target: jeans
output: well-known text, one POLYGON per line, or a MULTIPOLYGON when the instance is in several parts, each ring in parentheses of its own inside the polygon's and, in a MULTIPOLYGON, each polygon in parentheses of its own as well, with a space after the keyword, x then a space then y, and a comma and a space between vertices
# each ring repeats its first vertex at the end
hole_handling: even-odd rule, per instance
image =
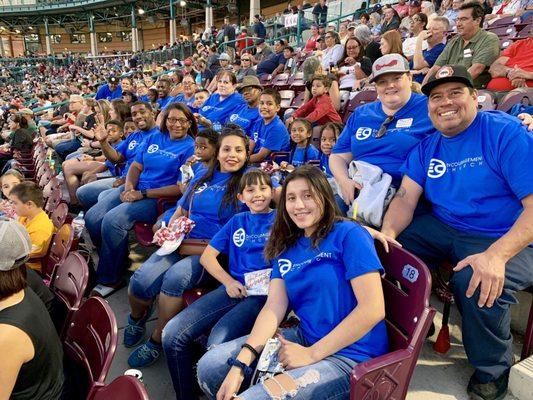
MULTIPOLYGON (((506 263, 504 288, 501 296, 496 300, 491 308, 485 306, 480 308, 477 304, 480 293, 479 286, 471 298, 466 298, 466 292, 473 273, 472 268, 468 267, 454 273, 450 280, 451 286, 457 306, 462 316, 462 329, 463 343, 469 362, 474 366, 476 378, 484 384, 505 374, 513 364, 512 337, 510 330, 510 305, 517 303, 514 293, 533 285, 533 248, 527 247, 506 263)), ((454 264, 473 254, 484 252, 497 238, 475 235, 459 231, 445 224, 430 214, 426 214, 414 218, 411 224, 397 239, 405 249, 412 252, 429 264, 447 260, 454 264)))
POLYGON ((84 208, 88 209, 97 203, 99 194, 105 190, 112 189, 113 182, 115 181, 115 178, 108 178, 95 181, 79 187, 76 192, 76 196, 79 202, 84 208))
MULTIPOLYGON (((319 399, 323 400, 332 399, 348 399, 350 390, 350 374, 357 362, 342 356, 332 355, 316 363, 284 372, 292 377, 297 387, 295 397, 281 396, 283 400, 287 399, 302 400, 319 399)), ((246 343, 247 337, 242 337, 215 347, 207 352, 200 360, 197 367, 198 383, 209 399, 215 399, 218 391, 230 368, 227 364, 228 358, 237 356, 241 349, 242 344, 246 343)), ((261 383, 247 388, 249 384, 245 379, 238 397, 244 400, 272 400, 273 398, 261 383)), ((288 340, 304 346, 308 346, 298 327, 281 330, 282 335, 288 340)), ((251 368, 256 368, 254 362, 251 368)))
POLYGON ((207 294, 185 309, 168 322, 163 331, 162 339, 163 347, 176 394, 178 399, 192 399, 195 395, 193 380, 193 356, 192 345, 194 340, 211 329, 207 343, 208 348, 224 343, 250 333, 256 318, 266 300, 266 296, 250 296, 243 299, 231 298, 226 292, 225 288, 222 284, 215 290, 207 294))
POLYGON ((144 199, 130 203, 120 201, 120 195, 125 187, 122 186, 102 193, 97 203, 87 211, 85 218, 86 227, 94 244, 100 246, 99 262, 97 269, 97 282, 103 284, 111 284, 116 283, 120 280, 122 269, 128 250, 128 233, 132 228, 135 222, 153 223, 157 217, 157 199, 144 199))
POLYGON ((55 148, 55 150, 59 157, 63 160, 65 160, 68 155, 74 152, 80 148, 81 144, 79 140, 75 138, 76 139, 69 140, 58 144, 55 148))

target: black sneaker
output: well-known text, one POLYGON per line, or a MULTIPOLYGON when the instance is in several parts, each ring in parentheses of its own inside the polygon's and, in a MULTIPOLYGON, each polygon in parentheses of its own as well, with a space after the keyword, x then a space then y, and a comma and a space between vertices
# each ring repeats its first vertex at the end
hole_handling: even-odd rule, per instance
POLYGON ((470 399, 475 400, 499 400, 504 399, 507 393, 509 373, 508 371, 496 379, 487 383, 481 383, 475 376, 475 374, 472 375, 468 384, 467 391, 470 399))

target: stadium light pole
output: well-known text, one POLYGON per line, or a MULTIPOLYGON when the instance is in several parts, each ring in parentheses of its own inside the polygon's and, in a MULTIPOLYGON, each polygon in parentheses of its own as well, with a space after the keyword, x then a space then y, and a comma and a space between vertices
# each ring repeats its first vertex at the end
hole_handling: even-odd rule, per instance
POLYGON ((46 54, 49 55, 53 54, 52 47, 51 38, 49 28, 48 18, 44 18, 45 38, 46 54))
POLYGON ((169 28, 170 34, 170 38, 169 42, 171 46, 172 46, 175 41, 176 43, 176 12, 175 7, 174 0, 170 0, 170 24, 169 28))
POLYGON ((134 4, 132 4, 131 9, 131 21, 132 31, 131 35, 132 43, 132 52, 134 53, 138 51, 139 51, 138 37, 138 33, 136 17, 135 8, 134 4))
POLYGON ((210 29, 213 24, 213 9, 211 0, 207 0, 206 9, 206 29, 210 29))
POLYGON ((94 56, 98 56, 98 50, 96 34, 94 20, 94 15, 91 13, 88 18, 89 27, 90 41, 91 54, 94 56))

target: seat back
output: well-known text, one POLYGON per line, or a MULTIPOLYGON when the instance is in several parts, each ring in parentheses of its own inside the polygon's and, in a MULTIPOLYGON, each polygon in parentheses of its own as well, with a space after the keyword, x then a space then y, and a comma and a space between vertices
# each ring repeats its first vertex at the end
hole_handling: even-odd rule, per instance
POLYGON ((37 165, 37 171, 35 177, 35 179, 37 183, 40 182, 42 176, 49 171, 51 171, 50 165, 45 161, 47 160, 43 160, 40 164, 37 165))
POLYGON ((512 26, 501 26, 492 28, 487 31, 494 33, 500 38, 505 38, 514 37, 516 34, 516 29, 513 24, 512 26))
POLYGON ((61 201, 61 196, 62 196, 60 188, 53 188, 50 193, 49 197, 47 199, 44 207, 44 211, 50 216, 59 205, 61 201))
POLYGON ((65 222, 68 215, 68 207, 66 203, 59 203, 50 216, 50 218, 56 229, 60 229, 63 225, 65 222))
POLYGON ((57 189, 61 189, 61 184, 59 180, 56 176, 55 176, 50 179, 50 180, 47 185, 43 188, 43 196, 46 200, 47 199, 49 198, 53 190, 57 189))
POLYGON ((74 237, 74 232, 70 224, 63 224, 59 230, 55 234, 46 259, 42 267, 42 274, 44 278, 51 279, 54 275, 55 270, 66 258, 71 248, 74 237))
POLYGON ((489 110, 493 110, 496 108, 494 96, 491 91, 484 90, 480 90, 479 89, 477 98, 478 102, 478 107, 479 109, 484 111, 489 110))
POLYGON ((96 389, 88 400, 107 400, 111 399, 116 400, 149 400, 148 394, 143 384, 139 380, 132 376, 120 376, 104 387, 96 389))
POLYGON ((296 95, 291 104, 291 107, 295 108, 299 108, 300 107, 304 104, 305 93, 303 90, 296 95))
POLYGON ((507 113, 514 105, 519 104, 523 97, 528 97, 530 104, 533 104, 533 89, 529 88, 517 88, 519 89, 514 89, 506 94, 500 101, 498 105, 497 109, 507 113))
POLYGON ((63 345, 67 363, 65 371, 68 371, 67 382, 70 398, 90 398, 97 387, 103 387, 114 356, 118 340, 118 331, 116 319, 112 310, 105 300, 95 297, 89 297, 74 314, 68 327, 63 345))
POLYGON ((402 248, 389 244, 388 254, 380 243, 376 243, 380 259, 385 271, 382 280, 386 311, 386 320, 389 342, 389 353, 359 364, 354 369, 352 374, 350 399, 405 399, 410 380, 424 340, 436 311, 428 305, 431 289, 431 275, 425 264, 418 258, 402 248))
POLYGON ((289 108, 295 96, 295 92, 291 90, 281 90, 279 93, 281 97, 281 101, 280 106, 283 110, 289 108))
POLYGON ((377 92, 374 90, 363 90, 356 94, 349 102, 346 108, 343 121, 346 122, 349 115, 355 111, 355 109, 362 105, 372 102, 377 100, 377 92))
POLYGON ((497 27, 503 27, 516 24, 520 21, 520 17, 513 16, 509 16, 507 17, 506 17, 495 19, 487 30, 491 30, 497 27))
POLYGON ((49 169, 48 169, 39 177, 37 182, 39 187, 42 189, 46 186, 55 175, 53 171, 49 169))
POLYGON ((180 255, 186 256, 191 255, 201 255, 209 243, 209 239, 184 239, 178 249, 180 255))

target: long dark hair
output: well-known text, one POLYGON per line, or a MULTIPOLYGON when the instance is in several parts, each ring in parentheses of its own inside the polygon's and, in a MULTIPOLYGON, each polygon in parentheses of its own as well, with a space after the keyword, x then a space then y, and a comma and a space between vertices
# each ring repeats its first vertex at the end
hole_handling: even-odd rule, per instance
MULTIPOLYGON (((310 135, 306 140, 306 143, 304 151, 304 162, 308 161, 307 160, 308 149, 311 144, 312 139, 313 129, 311 123, 307 120, 303 118, 297 118, 293 120, 289 126, 289 135, 292 128, 293 124, 297 122, 303 124, 307 131, 311 133, 311 137, 310 135)), ((290 157, 290 161, 292 164, 292 160, 294 156, 294 154, 297 148, 297 144, 291 140, 290 157)))
POLYGON ((131 106, 127 105, 122 99, 112 99, 111 103, 117 115, 117 119, 123 122, 126 118, 130 117, 131 119, 131 106))
POLYGON ((241 127, 235 124, 225 124, 222 130, 216 147, 216 156, 214 162, 212 162, 205 174, 190 190, 186 201, 189 202, 195 191, 202 185, 211 181, 216 170, 220 171, 220 164, 218 157, 223 140, 227 137, 234 136, 241 138, 246 150, 246 160, 243 166, 237 171, 232 173, 221 203, 219 207, 219 213, 220 215, 220 210, 230 205, 236 212, 239 207, 239 202, 237 198, 239 191, 241 179, 247 167, 250 154, 249 151, 249 137, 243 132, 241 127))
POLYGON ((356 62, 360 62, 365 55, 365 48, 361 41, 358 38, 354 37, 350 37, 346 42, 344 48, 343 56, 342 57, 338 64, 339 66, 345 65, 345 59, 348 57, 347 52, 347 48, 348 44, 350 41, 354 41, 358 44, 359 48, 359 52, 355 60, 356 62))
POLYGON ((337 205, 335 199, 332 189, 324 173, 317 166, 305 165, 296 169, 288 175, 283 184, 277 214, 270 236, 264 251, 265 259, 271 260, 279 256, 282 252, 295 245, 299 238, 303 236, 304 230, 299 228, 290 217, 286 208, 286 203, 287 187, 290 182, 299 179, 305 179, 310 187, 311 194, 316 202, 322 209, 322 216, 318 223, 318 227, 313 233, 311 237, 312 246, 316 247, 321 239, 327 236, 333 228, 335 222, 344 220, 340 210, 337 205))
POLYGON ((168 129, 166 125, 167 121, 169 115, 171 110, 178 110, 182 112, 190 123, 189 130, 188 128, 187 134, 195 138, 198 132, 198 127, 196 119, 191 111, 188 106, 182 103, 172 103, 166 107, 166 108, 163 112, 162 118, 160 126, 160 131, 163 133, 168 133, 168 129))

